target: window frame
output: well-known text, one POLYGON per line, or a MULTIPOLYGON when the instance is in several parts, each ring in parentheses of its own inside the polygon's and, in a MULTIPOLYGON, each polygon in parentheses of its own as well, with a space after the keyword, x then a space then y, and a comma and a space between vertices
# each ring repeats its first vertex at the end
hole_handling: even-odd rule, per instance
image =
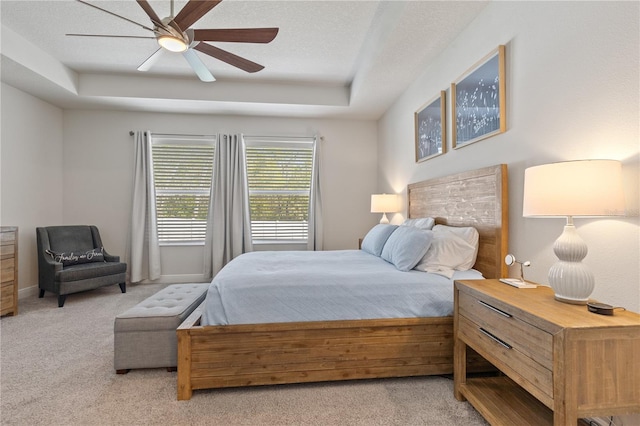
MULTIPOLYGON (((182 145, 189 146, 210 146, 213 150, 211 161, 211 176, 213 176, 213 169, 215 166, 215 148, 217 136, 213 135, 174 135, 152 134, 150 139, 151 145, 151 153, 153 168, 154 181, 153 188, 156 205, 156 228, 158 235, 158 241, 160 246, 202 246, 205 244, 207 224, 207 219, 204 220, 204 235, 201 239, 163 240, 161 236, 161 229, 158 205, 158 196, 159 190, 156 180, 156 162, 154 158, 154 148, 157 146, 178 146, 182 145)), ((187 192, 167 190, 160 190, 160 192, 179 194, 197 194, 202 195, 206 194, 207 200, 207 218, 210 204, 211 188, 212 183, 212 178, 207 189, 197 190, 192 190, 187 192)))
POLYGON ((315 162, 316 138, 312 137, 272 138, 266 137, 250 137, 244 136, 243 141, 248 204, 250 221, 251 236, 253 245, 289 245, 293 246, 300 245, 307 245, 309 240, 308 228, 309 224, 309 213, 313 199, 312 195, 313 187, 313 171, 316 166, 315 162), (263 238, 256 239, 254 235, 254 228, 251 210, 251 197, 253 193, 262 194, 273 194, 282 193, 282 191, 272 190, 251 190, 249 179, 249 163, 247 155, 247 150, 254 147, 275 148, 300 148, 310 151, 309 180, 307 189, 286 191, 285 194, 300 195, 306 195, 308 200, 306 204, 306 221, 304 221, 306 228, 304 238, 277 238, 273 239, 263 238))

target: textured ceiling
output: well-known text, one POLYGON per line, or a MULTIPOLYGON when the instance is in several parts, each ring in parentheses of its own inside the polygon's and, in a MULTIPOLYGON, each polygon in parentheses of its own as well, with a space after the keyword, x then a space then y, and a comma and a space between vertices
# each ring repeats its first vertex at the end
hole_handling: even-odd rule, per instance
MULTIPOLYGON (((377 119, 435 57, 472 21, 487 3, 483 1, 270 1, 225 0, 194 24, 194 28, 280 27, 280 32, 270 44, 215 43, 216 46, 265 66, 265 70, 250 74, 205 55, 198 54, 218 81, 211 83, 201 83, 180 54, 165 53, 150 71, 142 74, 135 69, 158 48, 155 40, 141 39, 70 37, 67 33, 127 35, 147 36, 152 34, 133 24, 72 0, 28 1, 2 0, 0 8, 2 27, 2 81, 66 108, 92 108, 105 107, 180 112, 223 113, 304 116, 345 116, 377 119)), ((95 1, 91 3, 142 24, 151 26, 149 18, 134 0, 121 1, 95 1)), ((167 0, 150 0, 150 4, 160 17, 169 16, 171 2, 167 0)), ((174 7, 176 15, 187 1, 175 1, 174 7)))

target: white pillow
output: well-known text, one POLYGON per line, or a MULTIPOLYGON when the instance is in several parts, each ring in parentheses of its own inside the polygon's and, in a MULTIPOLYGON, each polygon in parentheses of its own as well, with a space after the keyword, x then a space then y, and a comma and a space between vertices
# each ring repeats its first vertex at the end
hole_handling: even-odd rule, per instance
POLYGON ((361 246, 362 250, 379 257, 388 238, 394 232, 398 226, 390 224, 378 224, 373 227, 366 235, 363 240, 361 246))
POLYGON ((402 224, 402 226, 410 226, 426 230, 430 230, 434 227, 435 223, 434 219, 430 217, 423 218, 416 218, 406 219, 402 224))
POLYGON ((386 242, 382 251, 381 258, 393 264, 399 271, 408 271, 415 267, 417 263, 421 260, 429 248, 433 235, 432 231, 428 230, 422 230, 414 227, 404 226, 400 226, 392 233, 386 242))
POLYGON ((471 269, 475 263, 477 257, 479 237, 478 231, 472 227, 454 227, 443 225, 436 225, 433 229, 433 240, 429 249, 425 255, 415 268, 422 271, 437 273, 450 277, 455 270, 462 271, 471 269))

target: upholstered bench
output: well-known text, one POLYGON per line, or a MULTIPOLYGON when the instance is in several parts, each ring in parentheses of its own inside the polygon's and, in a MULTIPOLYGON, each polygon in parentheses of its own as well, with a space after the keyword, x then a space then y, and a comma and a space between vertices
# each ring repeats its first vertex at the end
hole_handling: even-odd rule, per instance
POLYGON ((117 374, 125 374, 131 369, 167 367, 171 372, 177 365, 177 344, 176 329, 204 300, 209 283, 199 283, 197 284, 178 284, 170 285, 137 305, 117 316, 114 323, 114 366, 117 374))

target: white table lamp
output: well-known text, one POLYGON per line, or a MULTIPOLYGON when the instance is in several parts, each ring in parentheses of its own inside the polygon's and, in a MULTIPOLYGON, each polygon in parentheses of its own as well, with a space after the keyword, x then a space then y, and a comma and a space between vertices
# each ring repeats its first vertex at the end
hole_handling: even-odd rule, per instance
POLYGON ((380 221, 381 224, 388 224, 389 221, 385 213, 393 213, 398 211, 398 196, 395 194, 371 194, 371 213, 384 213, 380 221))
POLYGON ((523 217, 566 217, 567 221, 563 232, 555 242, 553 248, 559 261, 553 265, 549 271, 549 283, 555 293, 555 299, 566 303, 579 304, 586 304, 595 286, 594 276, 582 261, 588 252, 587 245, 578 234, 573 223, 573 216, 607 216, 624 215, 624 197, 622 185, 621 162, 613 160, 581 160, 555 163, 532 167, 525 169, 524 184, 523 217))

